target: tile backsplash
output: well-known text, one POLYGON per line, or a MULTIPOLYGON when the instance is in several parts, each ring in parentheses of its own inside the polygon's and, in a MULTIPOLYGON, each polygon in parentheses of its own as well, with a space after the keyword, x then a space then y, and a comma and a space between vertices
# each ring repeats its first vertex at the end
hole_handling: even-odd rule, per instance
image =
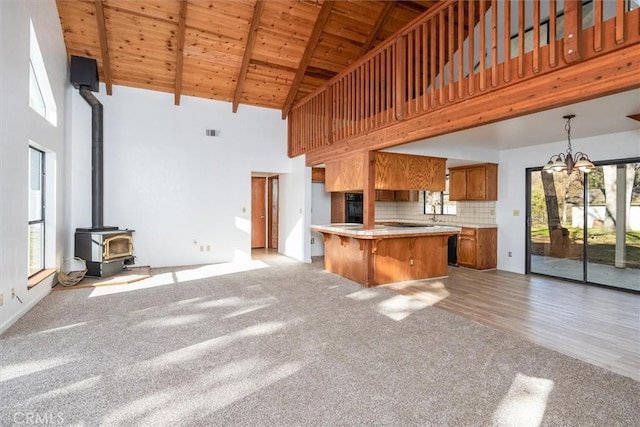
MULTIPOLYGON (((496 201, 457 201, 456 204, 456 215, 436 215, 437 221, 452 224, 463 224, 467 223, 482 224, 496 224, 496 201)), ((420 200, 417 202, 376 202, 375 207, 375 216, 377 221, 388 219, 431 220, 433 215, 424 213, 424 203, 423 201, 424 193, 420 191, 420 200)))

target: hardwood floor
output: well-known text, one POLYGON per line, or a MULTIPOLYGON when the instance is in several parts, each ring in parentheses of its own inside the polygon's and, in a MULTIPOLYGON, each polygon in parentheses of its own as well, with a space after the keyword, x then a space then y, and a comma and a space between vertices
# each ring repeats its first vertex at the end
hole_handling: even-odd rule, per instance
POLYGON ((449 311, 565 354, 640 381, 640 295, 551 279, 533 275, 523 275, 496 270, 482 271, 451 267, 447 278, 398 283, 384 286, 398 293, 422 300, 433 306, 449 311))

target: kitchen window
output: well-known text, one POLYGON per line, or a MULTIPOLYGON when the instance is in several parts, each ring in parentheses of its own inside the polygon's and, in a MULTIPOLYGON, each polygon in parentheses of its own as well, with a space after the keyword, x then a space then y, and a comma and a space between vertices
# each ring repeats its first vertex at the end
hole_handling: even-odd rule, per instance
POLYGON ((447 173, 445 183, 445 191, 439 192, 423 191, 423 210, 424 214, 451 215, 456 215, 456 211, 457 205, 455 201, 449 201, 449 176, 447 173))

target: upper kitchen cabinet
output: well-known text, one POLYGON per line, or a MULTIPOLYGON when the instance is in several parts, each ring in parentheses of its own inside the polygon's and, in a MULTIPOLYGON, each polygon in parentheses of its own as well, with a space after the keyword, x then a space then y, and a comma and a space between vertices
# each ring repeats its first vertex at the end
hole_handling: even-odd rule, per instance
POLYGON ((324 183, 325 181, 325 169, 323 168, 313 167, 311 173, 312 182, 320 183, 324 183))
POLYGON ((446 159, 441 158, 393 153, 381 152, 376 152, 375 167, 375 189, 443 191, 445 189, 446 171, 446 159))
POLYGON ((375 201, 407 202, 415 202, 419 201, 419 190, 375 190, 375 201))
MULTIPOLYGON (((445 164, 447 159, 431 157, 383 152, 375 152, 375 190, 416 190, 441 191, 445 190, 446 169, 445 164)), ((364 153, 357 153, 347 158, 326 162, 326 173, 325 190, 333 192, 338 191, 362 191, 364 187, 364 172, 365 166, 364 153)))
POLYGON ((496 201, 498 192, 497 168, 497 164, 488 164, 483 164, 452 168, 449 171, 449 200, 454 201, 496 201))

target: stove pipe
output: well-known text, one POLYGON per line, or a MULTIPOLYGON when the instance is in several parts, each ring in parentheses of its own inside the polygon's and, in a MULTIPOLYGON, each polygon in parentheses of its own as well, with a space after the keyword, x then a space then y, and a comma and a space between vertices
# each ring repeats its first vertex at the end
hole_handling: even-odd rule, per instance
POLYGON ((104 196, 103 183, 103 106, 93 94, 88 86, 80 86, 79 92, 85 101, 91 106, 92 126, 92 172, 91 176, 92 180, 91 194, 92 204, 92 229, 100 229, 104 227, 103 210, 103 200, 104 196))

